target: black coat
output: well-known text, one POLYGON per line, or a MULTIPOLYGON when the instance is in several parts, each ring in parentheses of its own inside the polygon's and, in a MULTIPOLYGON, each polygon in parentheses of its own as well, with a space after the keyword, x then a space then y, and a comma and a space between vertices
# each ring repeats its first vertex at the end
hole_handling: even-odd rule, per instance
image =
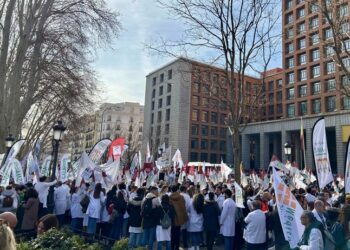
POLYGON ((149 193, 144 200, 142 204, 141 210, 142 222, 142 227, 146 229, 156 227, 157 225, 157 213, 158 209, 157 208, 159 204, 158 199, 153 195, 149 193), (146 214, 145 212, 144 214, 144 209, 145 203, 150 199, 152 203, 152 208, 150 212, 146 214))
POLYGON ((216 201, 205 201, 205 203, 203 209, 203 219, 204 219, 203 223, 204 231, 218 231, 220 228, 219 221, 219 217, 221 213, 221 211, 216 201))
POLYGON ((140 197, 135 197, 134 199, 130 200, 127 206, 127 211, 130 217, 129 218, 129 225, 133 227, 141 227, 142 218, 141 215, 141 208, 142 198, 140 197))

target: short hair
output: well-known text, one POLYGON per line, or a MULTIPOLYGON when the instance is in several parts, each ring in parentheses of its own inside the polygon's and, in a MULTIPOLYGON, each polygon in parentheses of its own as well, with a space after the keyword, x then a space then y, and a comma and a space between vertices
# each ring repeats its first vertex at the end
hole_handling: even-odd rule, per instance
POLYGON ((252 207, 255 209, 261 209, 261 202, 257 200, 254 200, 252 203, 252 207))
POLYGON ((142 188, 138 188, 136 192, 137 196, 143 196, 144 194, 144 189, 142 188))
POLYGON ((232 191, 230 189, 226 189, 225 192, 225 194, 228 196, 226 197, 231 197, 232 195, 232 191))
POLYGON ((44 227, 43 228, 45 232, 52 228, 54 228, 58 229, 59 223, 57 218, 56 215, 52 214, 47 214, 39 219, 39 223, 42 222, 44 227))
POLYGON ((187 188, 183 185, 181 185, 180 188, 180 192, 186 192, 187 190, 187 188))
POLYGON ((209 192, 208 195, 209 196, 209 200, 214 200, 214 193, 213 192, 209 192))
POLYGON ((16 242, 13 231, 11 229, 9 225, 6 221, 2 220, 1 219, 0 228, 0 235, 1 249, 16 249, 16 242))
POLYGON ((303 212, 303 216, 304 214, 308 219, 310 223, 314 222, 316 219, 314 215, 311 211, 306 210, 303 212))
POLYGON ((173 192, 177 192, 179 188, 177 185, 172 185, 171 188, 172 193, 173 192))
POLYGON ((121 182, 123 183, 119 183, 118 186, 118 188, 121 190, 126 189, 126 187, 125 183, 121 182))

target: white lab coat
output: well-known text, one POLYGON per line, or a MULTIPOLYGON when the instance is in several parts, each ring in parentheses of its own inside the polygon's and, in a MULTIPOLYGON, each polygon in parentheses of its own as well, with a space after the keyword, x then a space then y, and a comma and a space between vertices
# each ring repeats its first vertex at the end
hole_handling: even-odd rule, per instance
POLYGON ((316 228, 311 229, 311 230, 308 242, 308 245, 302 245, 298 248, 300 248, 300 250, 322 250, 324 249, 323 240, 322 234, 320 230, 316 228))
POLYGON ((221 224, 220 233, 224 236, 228 236, 230 237, 235 236, 235 222, 236 206, 235 201, 234 203, 233 199, 229 198, 230 199, 226 199, 223 204, 223 209, 220 218, 220 226, 221 224))
POLYGON ((83 215, 81 204, 80 203, 82 199, 82 195, 79 191, 79 193, 74 193, 71 198, 70 208, 71 212, 71 217, 74 218, 83 218, 84 213, 83 215))
POLYGON ((103 208, 103 204, 105 201, 105 197, 103 193, 101 193, 99 198, 97 198, 97 199, 93 197, 93 192, 89 195, 90 201, 86 213, 87 213, 89 217, 93 218, 100 219, 101 213, 101 209, 103 208))
POLYGON ((67 201, 69 198, 69 191, 65 187, 61 185, 61 186, 55 188, 54 191, 54 197, 55 209, 55 213, 56 215, 60 215, 65 214, 65 212, 67 209, 67 201))
POLYGON ((202 232, 203 230, 203 214, 198 214, 193 205, 193 202, 190 207, 189 218, 189 220, 187 226, 187 231, 190 232, 202 232))

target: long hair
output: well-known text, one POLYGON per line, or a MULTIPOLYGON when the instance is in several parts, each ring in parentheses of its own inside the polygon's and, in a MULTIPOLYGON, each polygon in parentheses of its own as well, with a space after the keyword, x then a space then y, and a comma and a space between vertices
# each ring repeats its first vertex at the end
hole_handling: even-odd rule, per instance
POLYGON ((198 214, 199 214, 203 212, 204 200, 204 196, 202 194, 198 194, 194 196, 193 203, 194 208, 198 214))
POLYGON ((0 223, 0 241, 1 249, 4 250, 16 250, 16 242, 13 231, 11 229, 7 224, 2 221, 4 223, 0 223))
POLYGON ((100 195, 102 191, 102 187, 101 183, 97 183, 94 190, 93 197, 96 199, 100 198, 100 195))

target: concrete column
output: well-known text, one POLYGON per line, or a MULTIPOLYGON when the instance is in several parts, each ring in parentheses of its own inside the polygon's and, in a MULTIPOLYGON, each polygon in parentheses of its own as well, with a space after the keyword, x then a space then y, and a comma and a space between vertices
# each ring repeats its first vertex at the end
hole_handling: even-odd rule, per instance
POLYGON ((257 164, 258 168, 260 168, 267 167, 267 166, 269 162, 269 157, 268 153, 269 141, 268 134, 264 133, 260 133, 260 141, 259 145, 260 149, 259 151, 260 155, 259 156, 259 160, 257 160, 257 164))
POLYGON ((346 151, 346 147, 345 143, 342 142, 342 127, 338 125, 338 126, 335 127, 336 131, 335 133, 336 135, 336 150, 337 164, 337 168, 338 174, 344 174, 345 169, 344 168, 344 164, 346 151))
POLYGON ((245 169, 250 169, 250 154, 249 135, 247 134, 242 134, 242 149, 241 154, 242 152, 242 157, 243 165, 245 169))
POLYGON ((305 151, 306 159, 306 164, 307 168, 312 169, 314 168, 314 161, 312 151, 312 128, 308 128, 307 130, 306 128, 306 133, 304 135, 304 139, 306 143, 306 153, 305 151))

